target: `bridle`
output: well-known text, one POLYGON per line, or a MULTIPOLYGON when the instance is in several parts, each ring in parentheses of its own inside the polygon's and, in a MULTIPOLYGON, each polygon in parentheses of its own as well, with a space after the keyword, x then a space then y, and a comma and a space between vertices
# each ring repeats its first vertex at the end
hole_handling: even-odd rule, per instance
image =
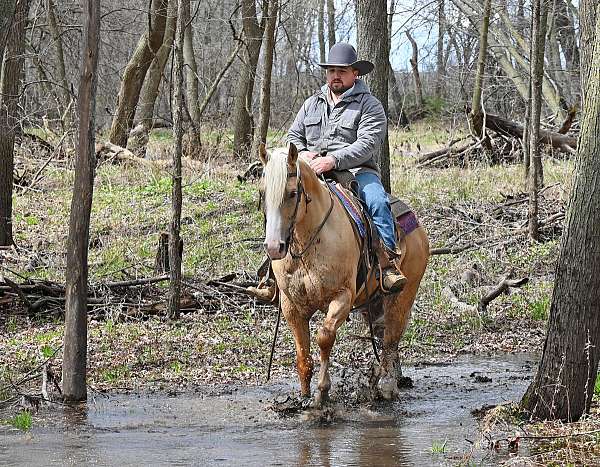
POLYGON ((312 200, 308 194, 304 189, 301 175, 299 162, 296 162, 296 172, 287 172, 287 179, 295 177, 297 178, 296 189, 296 201, 290 225, 286 237, 286 248, 290 255, 294 259, 299 259, 303 257, 311 246, 313 245, 328 219, 333 209, 334 203, 334 199, 329 192, 331 202, 328 210, 317 229, 311 237, 309 241, 299 253, 292 252, 293 238, 297 221, 297 217, 300 204, 303 196, 305 198, 306 210, 308 210, 308 206, 312 200))

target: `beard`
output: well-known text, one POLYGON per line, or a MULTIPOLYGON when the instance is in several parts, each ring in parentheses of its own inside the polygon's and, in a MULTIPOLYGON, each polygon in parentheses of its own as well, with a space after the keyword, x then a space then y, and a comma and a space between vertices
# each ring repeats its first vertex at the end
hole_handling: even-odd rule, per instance
POLYGON ((337 81, 330 84, 329 83, 329 88, 334 95, 339 96, 341 95, 350 89, 351 89, 352 86, 344 86, 342 82, 341 81, 337 81))

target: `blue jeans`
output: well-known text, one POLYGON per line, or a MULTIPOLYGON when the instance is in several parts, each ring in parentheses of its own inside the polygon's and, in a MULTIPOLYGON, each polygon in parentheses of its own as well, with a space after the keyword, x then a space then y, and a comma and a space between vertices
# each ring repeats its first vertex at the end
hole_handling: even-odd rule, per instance
POLYGON ((379 177, 373 173, 358 173, 355 177, 359 186, 359 195, 366 205, 368 212, 372 218, 379 234, 386 246, 391 249, 395 250, 396 239, 395 234, 395 225, 392 214, 388 196, 379 177))

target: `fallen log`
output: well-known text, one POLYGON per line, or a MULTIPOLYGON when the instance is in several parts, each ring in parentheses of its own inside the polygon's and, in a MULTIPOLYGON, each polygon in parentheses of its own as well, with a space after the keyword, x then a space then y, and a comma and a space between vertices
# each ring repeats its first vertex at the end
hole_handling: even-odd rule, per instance
POLYGON ((106 141, 101 143, 96 143, 95 151, 97 159, 107 159, 114 158, 126 162, 132 162, 140 165, 153 166, 152 162, 146 159, 137 156, 127 149, 106 141))
MULTIPOLYGON (((485 122, 487 128, 499 133, 512 136, 521 140, 523 137, 523 126, 518 123, 496 115, 487 114, 485 122)), ((551 146, 561 151, 572 153, 577 150, 577 138, 546 130, 540 129, 540 142, 551 146)))

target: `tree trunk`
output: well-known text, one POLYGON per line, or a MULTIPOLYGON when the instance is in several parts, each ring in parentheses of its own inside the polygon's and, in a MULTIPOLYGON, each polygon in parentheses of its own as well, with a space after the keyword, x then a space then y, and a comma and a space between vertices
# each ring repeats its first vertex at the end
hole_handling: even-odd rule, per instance
POLYGON ((4 55, 4 52, 9 35, 9 33, 15 11, 16 4, 17 0, 0 0, 0 70, 4 55))
POLYGON ((408 122, 403 107, 403 97, 399 91, 395 72, 390 63, 388 63, 389 77, 388 88, 390 95, 391 108, 389 110, 389 118, 398 125, 405 126, 408 122))
POLYGON ((170 286, 168 295, 167 312, 170 319, 178 319, 180 315, 181 269, 182 259, 180 255, 180 238, 182 203, 182 168, 183 110, 183 100, 184 96, 183 81, 185 26, 185 3, 190 0, 178 0, 178 17, 175 44, 175 54, 174 113, 174 126, 175 150, 173 154, 172 193, 172 204, 169 237, 170 286))
POLYGON ((542 88, 544 69, 545 42, 548 7, 545 0, 533 0, 532 5, 531 54, 530 65, 531 87, 531 101, 529 143, 529 154, 531 166, 529 177, 529 188, 528 231, 529 237, 535 240, 539 239, 538 226, 538 192, 541 187, 543 175, 542 170, 540 135, 540 128, 542 93, 542 88))
POLYGON ((191 22, 190 4, 190 0, 184 0, 185 29, 184 38, 184 65, 186 72, 185 74, 187 106, 189 110, 192 124, 188 136, 185 154, 193 158, 201 151, 201 130, 200 110, 198 69, 195 56, 193 41, 193 30, 191 22))
POLYGON ((483 13, 481 21, 481 26, 479 40, 479 51, 476 74, 472 98, 471 111, 469 117, 472 132, 478 138, 483 138, 483 118, 481 100, 483 87, 483 83, 487 53, 488 34, 491 6, 491 0, 484 0, 483 13))
POLYGON ((78 94, 79 133, 75 169, 75 176, 71 206, 68 242, 67 247, 66 292, 65 322, 62 378, 63 384, 63 396, 66 401, 81 401, 86 399, 87 337, 88 256, 89 230, 92 200, 95 162, 95 114, 100 32, 100 0, 88 0, 84 2, 84 13, 85 21, 83 35, 85 42, 83 53, 83 63, 78 94))
POLYGON ((47 0, 47 13, 49 29, 56 49, 56 66, 58 74, 58 80, 61 87, 61 103, 62 107, 61 111, 62 117, 63 131, 67 131, 71 125, 71 99, 70 86, 67 79, 63 48, 62 33, 56 20, 54 0, 47 0))
MULTIPOLYGON (((541 361, 535 377, 522 400, 522 406, 536 418, 547 419, 578 420, 584 412, 589 412, 594 389, 600 355, 600 321, 598 317, 598 304, 600 300, 600 238, 597 233, 597 227, 600 223, 600 157, 600 45, 600 20, 596 26, 594 47, 588 56, 593 59, 588 68, 588 76, 581 131, 578 147, 578 156, 565 226, 557 262, 555 283, 550 310, 548 330, 541 361)), ((589 17, 582 15, 581 20, 589 21, 589 17)), ((582 65, 587 56, 582 53, 582 65)), ((585 10, 586 15, 591 14, 590 10, 585 10)))
POLYGON ((145 155, 150 131, 153 127, 155 102, 159 94, 160 85, 166 65, 170 55, 175 35, 177 19, 177 6, 178 0, 169 0, 165 30, 163 41, 148 71, 141 91, 138 112, 137 112, 139 123, 142 127, 132 143, 132 151, 142 156, 145 155))
POLYGON ((241 7, 242 22, 245 40, 244 62, 236 90, 234 114, 234 141, 233 145, 234 155, 239 156, 247 155, 251 148, 253 137, 252 99, 257 65, 260 53, 263 31, 257 19, 255 0, 241 0, 241 7))
POLYGON ((324 14, 325 0, 318 0, 317 30, 319 46, 319 57, 320 63, 324 63, 326 59, 326 47, 324 29, 324 14))
POLYGON ((25 30, 29 9, 29 0, 18 0, 15 7, 13 20, 10 28, 5 55, 2 77, 0 101, 0 246, 13 245, 12 222, 12 204, 15 136, 20 124, 19 106, 18 108, 24 62, 23 56, 24 50, 25 30))
MULTIPOLYGON (((370 88, 372 93, 382 104, 386 115, 388 110, 389 48, 387 14, 387 0, 357 0, 357 35, 358 55, 364 59, 374 62, 375 68, 365 79, 370 88)), ((389 140, 387 130, 379 156, 379 166, 384 186, 387 192, 391 192, 390 179, 390 165, 389 140)))
POLYGON ((410 60, 413 75, 415 90, 415 98, 418 109, 423 109, 424 105, 424 101, 421 81, 418 66, 418 47, 415 41, 409 31, 406 31, 406 35, 410 42, 412 47, 412 56, 410 60))
POLYGON ((445 75, 445 64, 444 43, 444 39, 446 27, 445 8, 445 0, 438 0, 438 37, 437 41, 436 64, 437 62, 436 78, 435 93, 436 97, 441 97, 443 94, 445 75))
MULTIPOLYGON (((396 123, 405 126, 403 107, 403 100, 398 88, 396 76, 391 64, 388 60, 388 105, 389 109, 388 114, 389 119, 396 123)), ((391 39, 393 32, 393 22, 395 11, 396 0, 391 0, 389 10, 387 23, 388 43, 388 50, 391 50, 391 39)))
POLYGON ((335 32, 336 28, 335 21, 335 9, 334 0, 327 0, 327 15, 328 19, 327 23, 328 27, 328 37, 329 49, 336 43, 336 37, 335 32))
POLYGON ((568 3, 569 0, 556 0, 556 12, 555 19, 557 39, 560 44, 566 60, 566 68, 569 72, 576 73, 579 71, 580 63, 580 53, 577 43, 577 39, 573 22, 568 3))
POLYGON ((572 107, 574 102, 572 95, 572 83, 571 74, 565 71, 562 64, 560 49, 560 44, 558 40, 558 11, 560 0, 546 0, 548 13, 547 14, 546 39, 545 46, 547 65, 547 73, 553 83, 560 100, 561 107, 568 112, 572 107))
POLYGON ((266 21, 264 50, 263 54, 264 58, 264 65, 263 78, 261 84, 260 107, 258 132, 255 136, 252 151, 252 155, 257 155, 260 142, 265 143, 267 136, 270 118, 271 98, 271 89, 273 60, 275 45, 277 20, 279 9, 279 0, 269 0, 268 15, 266 21))
POLYGON ((582 102, 586 102, 586 94, 588 87, 588 83, 591 66, 594 58, 593 56, 597 9, 598 0, 580 0, 579 5, 580 16, 579 20, 580 26, 581 62, 580 78, 581 82, 582 102))
POLYGON ((132 126, 142 86, 147 72, 163 41, 166 22, 168 0, 150 0, 150 15, 151 19, 148 30, 141 38, 124 72, 118 97, 117 107, 112 122, 109 138, 109 142, 126 148, 128 136, 132 126))

